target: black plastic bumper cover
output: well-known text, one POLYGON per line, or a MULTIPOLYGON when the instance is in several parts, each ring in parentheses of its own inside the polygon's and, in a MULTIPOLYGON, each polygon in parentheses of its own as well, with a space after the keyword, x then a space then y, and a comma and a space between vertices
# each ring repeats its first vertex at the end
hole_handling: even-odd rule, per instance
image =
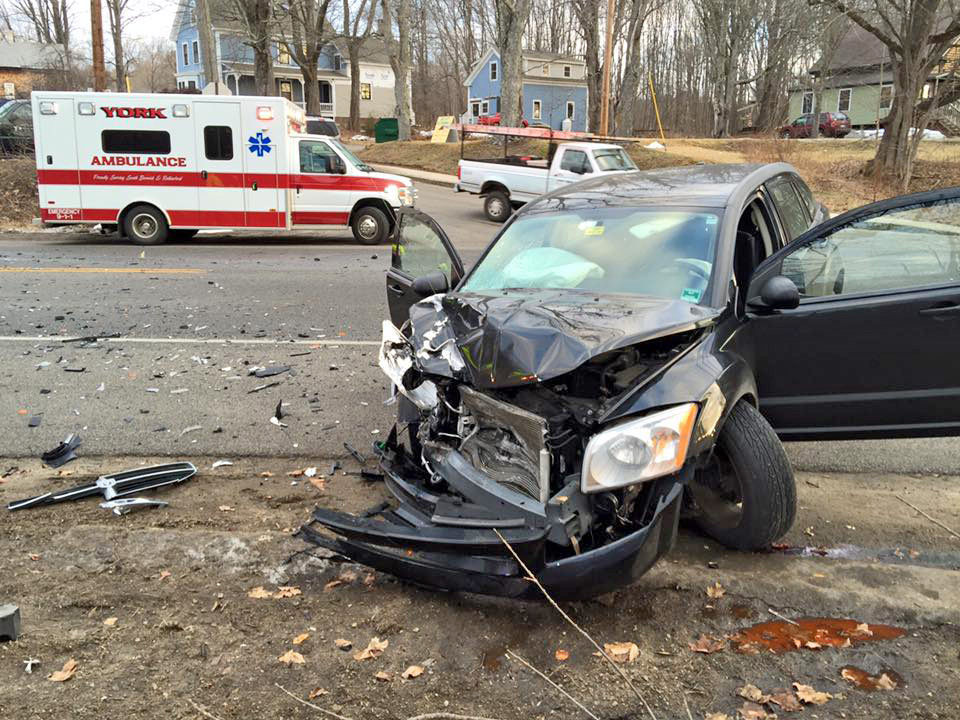
MULTIPOLYGON (((522 570, 493 530, 443 527, 430 523, 411 525, 404 519, 423 517, 419 510, 404 503, 401 498, 401 506, 385 514, 382 521, 319 508, 315 510, 312 523, 303 527, 299 534, 305 539, 368 566, 414 583, 432 588, 518 598, 539 596, 539 590, 525 578, 522 570), (321 526, 341 537, 333 538, 316 531, 314 524, 321 526)), ((593 597, 631 584, 672 548, 676 538, 683 484, 674 481, 661 496, 650 521, 647 525, 606 545, 556 561, 544 562, 545 528, 505 528, 500 531, 554 598, 569 600, 593 597)))

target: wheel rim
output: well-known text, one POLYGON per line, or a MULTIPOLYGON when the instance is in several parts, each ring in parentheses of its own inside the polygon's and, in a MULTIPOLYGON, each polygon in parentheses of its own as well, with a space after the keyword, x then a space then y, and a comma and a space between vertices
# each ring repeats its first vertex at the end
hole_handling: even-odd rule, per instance
POLYGON ((379 231, 379 224, 376 219, 368 215, 364 215, 360 220, 357 227, 359 233, 361 237, 368 240, 376 237, 379 231))
POLYGON ((140 239, 149 239, 156 235, 158 228, 158 224, 155 218, 151 215, 147 213, 142 213, 134 216, 131 226, 133 231, 140 239))
POLYGON ((720 529, 732 529, 739 526, 743 518, 743 483, 739 472, 721 448, 717 447, 709 464, 694 479, 690 486, 691 492, 705 519, 710 525, 720 529))
POLYGON ((488 200, 488 211, 491 216, 499 218, 505 213, 505 206, 503 202, 500 198, 492 198, 488 200))

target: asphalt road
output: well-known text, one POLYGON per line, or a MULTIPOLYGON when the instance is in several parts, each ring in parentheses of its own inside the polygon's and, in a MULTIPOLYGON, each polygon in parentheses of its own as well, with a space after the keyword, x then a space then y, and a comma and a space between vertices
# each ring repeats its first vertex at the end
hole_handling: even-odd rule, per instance
MULTIPOLYGON (((0 457, 36 456, 73 431, 82 435, 84 455, 201 455, 223 457, 287 455, 319 460, 343 456, 345 442, 363 451, 390 428, 392 409, 383 405, 388 386, 375 362, 385 304, 384 275, 390 259, 389 247, 356 246, 348 233, 273 236, 202 234, 192 241, 142 248, 90 233, 0 233, 0 457), (292 370, 261 380, 248 374, 252 366, 289 365, 292 370), (63 343, 48 336, 120 336, 92 343, 63 343), (268 422, 282 401, 285 428, 268 422)), ((938 440, 794 443, 787 448, 798 470, 847 472, 960 474, 960 443, 955 439, 938 440)), ((469 266, 499 228, 484 220, 478 199, 420 183, 418 205, 444 227, 469 266)))

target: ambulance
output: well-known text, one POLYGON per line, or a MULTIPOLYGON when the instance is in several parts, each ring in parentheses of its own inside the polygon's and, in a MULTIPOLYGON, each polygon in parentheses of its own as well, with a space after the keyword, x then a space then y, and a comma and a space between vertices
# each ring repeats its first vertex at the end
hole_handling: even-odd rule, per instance
POLYGON ((322 230, 350 227, 357 241, 367 244, 382 243, 390 236, 397 208, 414 203, 415 191, 408 177, 375 172, 335 138, 305 134, 306 115, 299 107, 281 97, 224 96, 175 94, 136 94, 39 91, 32 93, 32 102, 41 221, 49 225, 98 223, 138 244, 159 244, 168 239, 188 239, 201 229, 322 230))

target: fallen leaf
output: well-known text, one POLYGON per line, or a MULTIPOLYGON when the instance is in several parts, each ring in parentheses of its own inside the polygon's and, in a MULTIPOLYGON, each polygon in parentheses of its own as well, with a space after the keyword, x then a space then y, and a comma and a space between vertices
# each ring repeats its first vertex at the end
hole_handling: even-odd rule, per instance
POLYGON ((605 643, 604 648, 606 652, 614 662, 621 663, 633 662, 639 655, 639 648, 634 642, 617 642, 613 643, 605 643))
POLYGON ((757 703, 761 703, 766 702, 766 695, 757 687, 751 684, 747 684, 744 686, 737 689, 737 695, 747 700, 757 703))
POLYGON ((570 654, 567 650, 563 649, 558 649, 555 653, 555 659, 560 662, 564 662, 570 658, 570 654))
POLYGON ((328 691, 322 688, 316 688, 308 694, 308 699, 311 700, 321 696, 329 694, 328 691))
POLYGON ((363 581, 364 586, 368 587, 372 587, 375 583, 376 577, 374 573, 368 573, 364 576, 363 581))
POLYGON ((103 625, 107 626, 112 627, 117 624, 118 618, 116 617, 111 617, 109 618, 108 618, 103 621, 103 625))
POLYGON ((292 471, 285 473, 289 477, 301 477, 303 476, 305 471, 303 469, 300 469, 292 471))
POLYGON ((798 698, 804 703, 816 705, 820 705, 824 704, 832 698, 831 694, 815 690, 812 686, 799 683, 793 683, 793 687, 795 688, 798 698))
POLYGON ((293 639, 292 642, 295 645, 301 645, 310 637, 310 633, 302 633, 293 639))
POLYGON ((247 593, 248 597, 259 599, 269 598, 273 597, 273 593, 267 590, 262 586, 257 586, 252 589, 247 593))
POLYGON ((725 593, 725 589, 718 580, 715 584, 706 588, 706 593, 709 598, 714 599, 718 599, 722 597, 725 593))
POLYGON ((232 507, 227 505, 221 505, 217 508, 222 512, 231 512, 235 510, 236 509, 232 507))
POLYGON ((382 671, 378 671, 374 676, 376 680, 383 682, 390 682, 392 679, 392 674, 388 672, 382 671))
POLYGON ((417 665, 411 665, 403 671, 401 677, 404 679, 409 679, 418 677, 423 674, 424 670, 423 666, 417 665))
POLYGON ((312 486, 321 491, 325 490, 325 479, 321 477, 312 477, 308 480, 312 486))
POLYGON ((362 661, 379 657, 389 645, 389 640, 381 640, 377 637, 373 637, 366 648, 354 654, 354 659, 358 661, 362 661))
POLYGON ((701 634, 700 638, 695 642, 689 643, 689 648, 695 652, 707 654, 723 651, 726 647, 726 643, 723 639, 710 636, 706 634, 701 634))
POLYGON ((898 687, 897 683, 890 676, 885 673, 882 673, 876 682, 876 688, 883 690, 893 690, 898 687))
POLYGON ((75 673, 78 667, 78 664, 76 660, 72 658, 65 662, 61 670, 55 671, 47 678, 50 680, 56 682, 64 682, 70 679, 75 673))
POLYGON ((287 665, 298 664, 304 664, 305 660, 302 654, 292 650, 290 650, 277 658, 279 662, 287 665))
POLYGON ((808 526, 810 527, 805 528, 804 533, 805 534, 810 537, 814 537, 815 535, 814 527, 812 526, 808 526))
POLYGON ((29 556, 31 561, 36 561, 40 560, 41 556, 37 554, 30 554, 29 556))
POLYGON ((812 641, 808 641, 804 643, 805 647, 809 649, 822 649, 822 644, 812 641))
POLYGON ((260 477, 265 478, 269 478, 274 476, 273 472, 268 471, 264 471, 259 474, 260 477))
POLYGON ((731 720, 730 716, 724 713, 707 713, 705 716, 705 720, 731 720))
POLYGON ((742 707, 738 709, 739 716, 744 720, 775 720, 776 714, 768 714, 765 708, 758 704, 750 702, 745 702, 742 707))
POLYGON ((334 641, 337 648, 346 651, 352 648, 352 642, 345 639, 339 638, 334 641))
POLYGON ((302 591, 296 586, 279 586, 274 594, 275 598, 285 598, 297 596, 302 594, 302 591))
POLYGON ((338 578, 341 582, 346 583, 350 583, 354 582, 357 578, 357 574, 352 571, 345 570, 340 574, 338 578))
POLYGON ((336 579, 326 583, 324 587, 324 591, 331 590, 343 584, 343 581, 339 580, 340 579, 336 579))
POLYGON ((775 704, 786 712, 795 712, 800 711, 804 708, 801 703, 790 689, 778 688, 770 692, 767 697, 769 702, 775 704))
POLYGON ((166 570, 164 570, 159 573, 158 579, 161 580, 171 576, 171 572, 166 570))
POLYGON ((57 477, 68 477, 74 474, 74 470, 65 470, 61 469, 56 473, 57 477))

